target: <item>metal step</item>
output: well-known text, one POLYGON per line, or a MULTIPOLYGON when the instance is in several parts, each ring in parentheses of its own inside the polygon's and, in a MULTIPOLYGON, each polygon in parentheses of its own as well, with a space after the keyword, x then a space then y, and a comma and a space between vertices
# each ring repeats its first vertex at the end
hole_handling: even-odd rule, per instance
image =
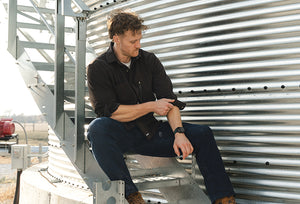
POLYGON ((209 199, 204 193, 199 186, 190 175, 186 172, 184 167, 180 164, 179 164, 175 158, 167 158, 144 156, 135 154, 126 155, 127 158, 132 159, 134 158, 137 161, 130 161, 139 169, 131 169, 130 171, 132 175, 134 181, 139 189, 143 190, 152 189, 157 189, 163 196, 168 202, 174 202, 190 204, 206 203, 210 203, 209 199))
MULTIPOLYGON (((53 44, 37 42, 21 41, 18 42, 25 48, 40 49, 44 49, 53 50, 55 49, 55 45, 53 44)), ((65 46, 65 48, 66 48, 70 51, 75 51, 75 46, 65 46)))
MULTIPOLYGON (((35 67, 38 71, 54 71, 54 63, 40 62, 32 62, 35 67)), ((64 66, 65 72, 67 72, 74 73, 75 71, 75 65, 73 64, 65 64, 64 66)))
MULTIPOLYGON (((17 25, 18 28, 36 29, 37 30, 48 30, 48 29, 45 25, 41 24, 36 24, 28 23, 18 22, 17 25)), ((68 33, 74 33, 74 28, 70 27, 65 27, 65 32, 68 33)), ((54 30, 55 29, 54 26, 52 26, 50 27, 54 30)))
POLYGON ((138 188, 139 189, 144 189, 142 190, 149 189, 154 189, 162 187, 166 187, 181 186, 187 184, 189 184, 189 180, 188 179, 165 176, 153 175, 148 175, 147 177, 145 176, 138 178, 134 178, 133 181, 138 188))
MULTIPOLYGON (((33 12, 35 12, 34 8, 30 6, 21 5, 17 5, 17 7, 18 11, 33 12)), ((55 14, 55 9, 44 8, 38 7, 38 8, 42 13, 47 14, 55 14)), ((8 5, 7 3, 3 3, 4 6, 6 10, 8 9, 8 5)))

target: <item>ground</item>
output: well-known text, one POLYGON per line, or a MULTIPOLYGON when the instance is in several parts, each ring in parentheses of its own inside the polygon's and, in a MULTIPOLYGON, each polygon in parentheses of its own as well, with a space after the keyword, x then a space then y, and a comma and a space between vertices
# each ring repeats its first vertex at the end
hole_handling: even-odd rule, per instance
POLYGON ((3 204, 9 204, 13 203, 15 189, 16 183, 15 185, 16 179, 16 170, 12 170, 10 169, 11 161, 10 155, 6 156, 1 156, 0 159, 0 203, 3 204))
MULTIPOLYGON (((12 204, 14 199, 16 183, 17 171, 11 169, 11 154, 7 153, 3 153, 3 151, 1 151, 0 158, 0 204, 12 204)), ((29 145, 34 146, 38 146, 40 143, 43 147, 48 145, 48 128, 47 124, 39 125, 41 126, 35 125, 35 129, 29 128, 32 127, 27 124, 27 128, 25 125, 25 129, 27 130, 28 140, 29 145)), ((19 144, 25 144, 25 136, 23 131, 17 128, 16 132, 19 136, 19 144)), ((33 164, 38 162, 38 159, 36 157, 31 159, 31 160, 33 164)))

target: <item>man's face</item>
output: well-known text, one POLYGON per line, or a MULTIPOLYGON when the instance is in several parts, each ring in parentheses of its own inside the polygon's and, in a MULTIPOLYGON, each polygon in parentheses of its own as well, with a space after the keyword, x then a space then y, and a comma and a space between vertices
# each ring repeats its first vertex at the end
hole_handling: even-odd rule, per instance
POLYGON ((134 57, 138 56, 139 52, 140 47, 141 49, 140 41, 142 37, 142 32, 141 30, 134 32, 130 30, 127 31, 123 33, 125 34, 121 35, 117 35, 116 38, 115 40, 114 38, 115 43, 117 43, 117 46, 121 54, 125 57, 134 57))

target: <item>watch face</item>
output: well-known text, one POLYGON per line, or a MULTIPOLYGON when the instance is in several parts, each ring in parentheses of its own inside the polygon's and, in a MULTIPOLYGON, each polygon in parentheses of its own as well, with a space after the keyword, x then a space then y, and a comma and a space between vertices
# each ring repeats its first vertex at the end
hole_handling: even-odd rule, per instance
POLYGON ((179 127, 177 132, 182 133, 184 133, 184 128, 183 127, 179 127))

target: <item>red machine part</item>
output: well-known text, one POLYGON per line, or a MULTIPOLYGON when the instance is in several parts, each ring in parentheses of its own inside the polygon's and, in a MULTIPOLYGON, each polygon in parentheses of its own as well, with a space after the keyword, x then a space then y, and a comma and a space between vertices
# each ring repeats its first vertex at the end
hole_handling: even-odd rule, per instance
POLYGON ((8 136, 12 135, 15 131, 15 126, 13 122, 11 121, 14 119, 0 119, 0 138, 7 136, 8 136))

